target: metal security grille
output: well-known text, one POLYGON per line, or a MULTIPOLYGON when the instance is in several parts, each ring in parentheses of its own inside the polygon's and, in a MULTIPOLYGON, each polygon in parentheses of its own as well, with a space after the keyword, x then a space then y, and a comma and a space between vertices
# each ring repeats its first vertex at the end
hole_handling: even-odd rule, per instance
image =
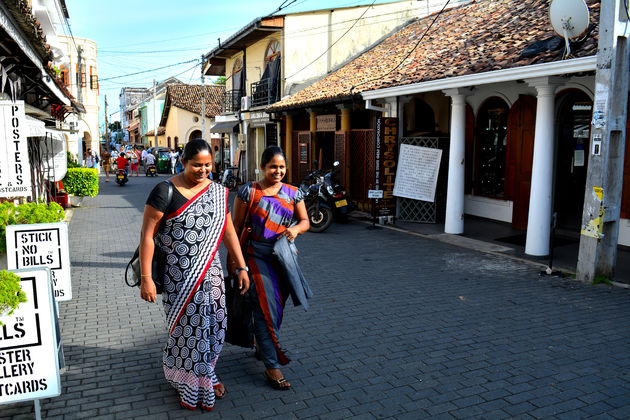
POLYGON ((438 219, 438 209, 442 207, 441 203, 444 195, 441 191, 441 179, 445 179, 442 169, 445 167, 444 162, 448 160, 448 138, 442 137, 402 137, 399 144, 406 144, 430 148, 441 148, 443 151, 438 179, 438 184, 436 188, 436 198, 434 202, 430 202, 398 197, 397 201, 398 219, 404 221, 423 223, 437 223, 438 219))

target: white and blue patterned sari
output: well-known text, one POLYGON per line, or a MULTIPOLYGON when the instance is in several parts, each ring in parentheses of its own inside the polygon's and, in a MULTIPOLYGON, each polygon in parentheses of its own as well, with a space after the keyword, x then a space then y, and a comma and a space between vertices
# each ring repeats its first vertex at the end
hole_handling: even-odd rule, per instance
POLYGON ((166 378, 179 393, 182 405, 194 409, 199 405, 204 409, 212 409, 215 400, 214 389, 219 383, 214 370, 223 345, 227 325, 223 276, 218 249, 224 232, 227 212, 227 189, 211 181, 208 186, 175 212, 167 216, 164 224, 158 234, 160 247, 166 255, 163 301, 169 332, 169 338, 163 354, 163 367, 166 378))

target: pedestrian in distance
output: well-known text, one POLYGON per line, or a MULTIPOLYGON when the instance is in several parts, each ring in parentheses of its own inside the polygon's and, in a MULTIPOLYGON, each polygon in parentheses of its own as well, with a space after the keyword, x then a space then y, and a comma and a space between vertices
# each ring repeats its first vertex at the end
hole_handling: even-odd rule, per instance
POLYGON ((109 182, 109 175, 111 167, 112 161, 112 156, 106 149, 102 154, 101 165, 105 173, 106 181, 107 182, 109 182))
POLYGON ((88 168, 94 168, 98 169, 98 165, 99 161, 97 154, 93 152, 91 148, 88 148, 86 152, 85 159, 85 167, 88 168))
POLYGON ((162 300, 166 316, 169 336, 163 354, 163 368, 166 379, 177 390, 182 407, 194 409, 198 406, 206 410, 212 410, 216 398, 223 398, 227 391, 214 372, 223 344, 227 323, 225 303, 225 288, 218 245, 223 242, 239 269, 238 284, 243 295, 249 287, 247 269, 227 205, 228 192, 226 188, 207 179, 212 167, 211 148, 204 139, 194 139, 187 143, 182 156, 183 172, 169 179, 173 186, 172 200, 168 203, 169 184, 161 182, 152 190, 145 205, 141 235, 140 252, 141 276, 141 298, 149 302, 156 302, 156 290, 151 271, 155 237, 160 248, 166 254, 162 300))
POLYGON ((219 150, 219 147, 215 145, 214 148, 214 169, 213 178, 215 179, 219 179, 219 175, 221 164, 221 154, 219 150))
POLYGON ((139 177, 139 171, 138 167, 139 161, 139 152, 135 147, 129 152, 130 158, 130 176, 133 176, 134 171, 135 172, 137 177, 138 175, 139 177))
POLYGON ((177 164, 177 163, 179 156, 178 152, 174 148, 170 150, 169 155, 169 171, 171 175, 174 175, 177 164))
MULTIPOLYGON (((288 267, 280 259, 275 245, 287 240, 292 243, 298 235, 305 233, 310 228, 302 191, 298 188, 282 182, 286 172, 286 159, 282 149, 272 145, 263 151, 260 167, 264 177, 261 182, 244 184, 239 190, 234 202, 234 224, 237 232, 241 232, 247 227, 251 229, 245 248, 246 260, 250 269, 250 303, 253 313, 253 326, 256 343, 256 357, 263 360, 265 368, 264 375, 269 385, 278 390, 287 390, 292 386, 282 375, 281 366, 286 365, 290 360, 281 349, 278 339, 285 304, 289 295, 303 297, 300 303, 307 307, 306 300, 312 294, 302 275, 302 282, 294 282, 299 266, 288 267)), ((229 269, 239 264, 238 255, 228 254, 229 269)))

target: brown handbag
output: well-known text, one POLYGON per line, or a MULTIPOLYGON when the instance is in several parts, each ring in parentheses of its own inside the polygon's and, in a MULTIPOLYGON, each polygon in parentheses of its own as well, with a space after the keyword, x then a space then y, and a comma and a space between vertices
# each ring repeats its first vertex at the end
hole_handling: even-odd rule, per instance
POLYGON ((255 196, 255 193, 258 188, 258 183, 254 182, 250 191, 250 194, 248 202, 248 206, 244 222, 243 227, 240 234, 239 239, 240 244, 243 254, 245 254, 246 244, 248 237, 252 230, 249 214, 252 207, 255 196))

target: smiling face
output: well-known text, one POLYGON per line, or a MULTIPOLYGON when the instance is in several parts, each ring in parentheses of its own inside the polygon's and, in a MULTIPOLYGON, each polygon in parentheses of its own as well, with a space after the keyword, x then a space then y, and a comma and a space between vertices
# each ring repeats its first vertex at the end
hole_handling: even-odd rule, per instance
POLYGON ((268 184, 275 184, 281 182, 284 177, 286 173, 286 163, 284 157, 280 154, 276 154, 267 164, 261 167, 265 179, 268 184))
POLYGON ((212 158, 211 153, 207 150, 201 150, 201 151, 188 160, 183 160, 184 170, 184 175, 191 184, 203 182, 208 177, 212 170, 212 158))

